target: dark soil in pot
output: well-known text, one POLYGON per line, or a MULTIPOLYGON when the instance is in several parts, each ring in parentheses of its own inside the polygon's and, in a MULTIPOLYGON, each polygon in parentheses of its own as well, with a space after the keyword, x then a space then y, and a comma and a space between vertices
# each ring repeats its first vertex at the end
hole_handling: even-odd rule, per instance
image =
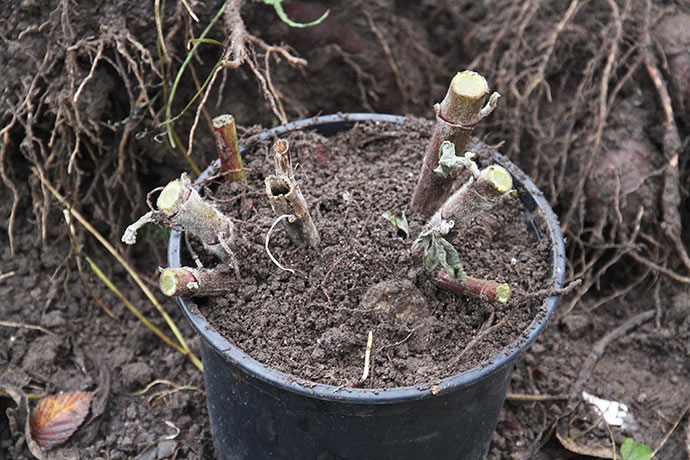
MULTIPOLYGON (((548 239, 540 240, 529 230, 521 202, 515 195, 487 215, 481 216, 467 232, 454 241, 469 275, 507 282, 513 289, 513 296, 506 305, 453 294, 435 287, 426 274, 410 257, 411 239, 405 239, 382 214, 387 211, 399 217, 406 210, 416 181, 422 154, 433 126, 426 120, 411 119, 401 125, 381 123, 361 123, 351 130, 327 139, 314 132, 299 131, 288 134, 294 164, 299 164, 296 174, 323 242, 316 250, 294 246, 278 225, 270 238, 270 250, 283 266, 295 270, 294 275, 272 264, 264 248, 266 234, 276 218, 264 194, 264 177, 273 171, 269 142, 261 143, 244 161, 249 170, 249 185, 223 182, 212 195, 220 209, 235 219, 239 238, 237 252, 242 278, 225 297, 198 300, 199 307, 210 323, 240 349, 264 364, 306 380, 338 386, 351 386, 361 377, 368 331, 373 331, 372 370, 363 387, 378 388, 428 384, 486 362, 525 333, 534 316, 539 315, 543 298, 528 295, 545 288, 550 272, 548 239), (392 284, 396 287, 392 298, 386 294, 392 284)), ((490 150, 477 142, 471 146, 481 167, 491 163, 490 150)), ((408 215, 412 239, 418 234, 424 222, 419 216, 408 215)))

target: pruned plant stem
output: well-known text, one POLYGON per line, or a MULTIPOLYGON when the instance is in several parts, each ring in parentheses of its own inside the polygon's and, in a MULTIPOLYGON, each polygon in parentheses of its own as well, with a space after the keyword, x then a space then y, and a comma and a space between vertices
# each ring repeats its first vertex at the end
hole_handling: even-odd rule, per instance
POLYGON ((277 175, 286 175, 289 177, 294 177, 294 173, 291 161, 289 146, 289 142, 284 139, 279 139, 273 144, 272 151, 274 158, 277 175))
POLYGON ((266 192, 274 212, 278 215, 292 215, 295 219, 283 219, 283 225, 289 237, 293 243, 309 247, 317 247, 320 242, 320 237, 311 217, 305 200, 292 174, 292 168, 289 155, 289 147, 286 141, 280 140, 273 146, 274 159, 276 163, 277 174, 265 178, 266 192))
POLYGON ((192 186, 188 178, 184 175, 181 179, 170 182, 164 189, 159 196, 156 204, 159 211, 174 224, 182 227, 188 232, 199 239, 206 250, 222 259, 227 260, 229 256, 219 240, 223 239, 227 246, 233 244, 234 234, 234 226, 230 219, 202 198, 192 186))
POLYGON ((226 179, 231 182, 241 180, 246 182, 246 175, 244 171, 236 130, 235 118, 231 115, 227 114, 216 117, 212 120, 213 131, 221 166, 221 173, 225 175, 226 179))
POLYGON ((196 296, 208 296, 217 295, 227 292, 229 286, 232 281, 228 273, 219 271, 200 268, 182 267, 180 268, 172 268, 160 269, 159 285, 161 292, 167 296, 176 296, 186 298, 196 296))
POLYGON ((497 301, 505 304, 511 297, 511 289, 508 284, 496 282, 497 281, 478 279, 467 276, 462 280, 453 279, 445 270, 439 270, 436 275, 433 281, 438 287, 460 294, 491 301, 497 301))
POLYGON ((444 141, 449 141, 455 146, 456 152, 463 154, 470 140, 473 129, 481 119, 491 113, 497 102, 499 94, 495 92, 486 107, 482 108, 485 96, 490 92, 485 78, 475 72, 466 70, 455 75, 442 102, 434 107, 436 114, 436 125, 431 139, 426 150, 419 179, 412 200, 411 209, 424 215, 428 216, 434 213, 447 198, 455 178, 454 174, 446 175, 433 171, 439 166, 439 152, 444 141))
POLYGON ((427 223, 426 229, 437 227, 444 221, 453 221, 454 225, 450 231, 455 233, 463 231, 478 215, 489 210, 503 199, 513 188, 512 176, 506 169, 498 165, 493 165, 483 169, 475 179, 471 179, 449 197, 427 223))
POLYGON ((513 183, 511 174, 500 165, 492 165, 480 171, 451 196, 446 201, 428 222, 412 248, 413 259, 424 263, 427 268, 435 272, 434 282, 438 286, 462 294, 494 301, 505 302, 510 298, 511 290, 508 285, 494 281, 477 279, 467 276, 460 261, 457 252, 448 241, 454 233, 461 232, 480 214, 489 210, 513 190, 513 183), (438 265, 443 266, 441 270, 435 271, 438 265))
POLYGON ((126 229, 121 240, 127 244, 134 244, 136 240, 136 234, 139 228, 150 222, 164 224, 170 227, 179 226, 199 240, 207 251, 223 260, 232 262, 233 256, 225 249, 233 244, 234 236, 234 226, 231 220, 202 198, 192 186, 187 176, 183 174, 181 178, 170 182, 163 190, 156 201, 157 210, 148 213, 126 229))

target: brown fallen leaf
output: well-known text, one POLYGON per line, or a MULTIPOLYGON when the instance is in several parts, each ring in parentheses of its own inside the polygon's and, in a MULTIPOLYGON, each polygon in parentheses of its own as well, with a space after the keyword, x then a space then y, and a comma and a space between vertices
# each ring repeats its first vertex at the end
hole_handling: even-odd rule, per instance
POLYGON ((89 411, 90 404, 93 397, 93 392, 68 392, 43 398, 31 413, 30 422, 31 435, 41 448, 50 449, 65 442, 77 429, 84 420, 89 411))

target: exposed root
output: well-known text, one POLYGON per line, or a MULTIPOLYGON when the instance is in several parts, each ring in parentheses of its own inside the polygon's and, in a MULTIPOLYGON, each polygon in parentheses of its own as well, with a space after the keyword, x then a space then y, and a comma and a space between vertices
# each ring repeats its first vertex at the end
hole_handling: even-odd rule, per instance
POLYGON ((280 93, 273 83, 270 66, 271 58, 279 62, 282 57, 293 67, 303 67, 307 65, 307 61, 294 55, 292 50, 286 46, 271 45, 248 32, 241 15, 241 10, 244 0, 228 0, 223 16, 225 27, 229 34, 225 46, 225 50, 222 58, 214 69, 209 83, 198 106, 192 127, 189 136, 187 154, 190 155, 193 149, 194 137, 200 117, 219 74, 223 73, 224 80, 225 78, 224 70, 234 70, 246 63, 259 84, 265 98, 269 103, 274 114, 281 124, 287 124, 287 115, 283 106, 280 93), (263 68, 259 66, 260 53, 263 53, 263 68))
POLYGON ((247 31, 241 16, 241 10, 244 0, 229 0, 224 15, 225 28, 230 31, 229 40, 221 65, 225 68, 235 69, 246 63, 259 83, 264 95, 281 124, 287 123, 287 117, 280 101, 280 96, 273 85, 270 74, 270 59, 271 55, 282 56, 291 66, 307 66, 307 61, 293 55, 291 50, 284 46, 270 45, 247 31), (253 45, 257 46, 264 54, 264 69, 259 68, 258 57, 253 45))
MULTIPOLYGON (((665 178, 662 196, 663 219, 661 226, 665 234, 673 244, 685 268, 690 272, 690 258, 681 238, 682 230, 680 211, 681 203, 679 157, 682 145, 675 118, 670 96, 665 82, 657 66, 650 50, 648 30, 645 30, 647 46, 643 48, 642 53, 646 69, 658 94, 664 115, 665 123, 665 130, 663 138, 663 152, 667 160, 665 178)), ((648 10, 652 9, 649 0, 647 0, 648 10)))
POLYGON ((12 194, 13 200, 8 221, 8 235, 11 256, 15 254, 14 247, 14 224, 20 196, 17 188, 13 181, 9 177, 5 169, 5 157, 9 140, 9 130, 4 132, 2 139, 2 143, 0 146, 0 177, 7 188, 9 188, 12 194))
POLYGON ((658 274, 687 283, 690 259, 683 243, 680 211, 685 205, 681 178, 685 176, 687 166, 679 161, 685 126, 677 126, 664 80, 656 67, 648 32, 662 16, 676 10, 642 0, 603 0, 595 3, 573 0, 545 10, 536 0, 521 2, 499 0, 471 34, 472 49, 485 49, 470 66, 483 72, 494 87, 506 97, 503 110, 495 115, 490 138, 507 141, 503 151, 520 164, 544 191, 561 218, 562 228, 568 241, 569 278, 582 278, 583 283, 568 308, 573 308, 612 268, 631 257, 645 267, 603 297, 610 301, 658 274), (633 189, 625 172, 616 170, 616 163, 606 164, 611 151, 627 148, 623 143, 633 130, 641 131, 635 141, 648 148, 639 155, 649 166, 638 170, 639 185, 633 189), (664 116, 665 136, 660 136, 649 113, 651 87, 657 90, 664 116), (596 190, 605 180, 610 188, 605 198, 595 203, 588 189, 596 190), (632 205, 638 197, 647 198, 643 220, 636 219, 632 205), (669 240, 671 246, 655 245, 641 237, 645 233, 655 241, 669 240), (624 119, 632 102, 640 106, 639 113, 624 119), (613 174, 602 178, 602 166, 611 167, 613 174), (654 148, 663 144, 665 161, 654 148), (682 270, 674 266, 674 258, 682 261, 682 270), (662 203, 662 213, 657 212, 657 203, 662 203), (644 70, 652 79, 650 85, 644 70))
MULTIPOLYGON (((610 42, 609 49, 600 82, 598 113, 595 135, 591 145, 590 150, 585 167, 585 173, 580 175, 570 206, 567 211, 561 218, 562 222, 561 225, 562 229, 567 228, 569 219, 578 206, 581 195, 584 190, 585 181, 590 177, 598 153, 601 146, 602 137, 609 111, 610 103, 608 97, 608 89, 613 67, 616 63, 623 31, 623 22, 624 18, 614 0, 607 0, 612 14, 612 21, 614 32, 613 38, 610 42)), ((630 1, 627 1, 623 13, 625 15, 630 5, 630 1)))
POLYGON ((188 146, 186 154, 191 157, 193 151, 194 139, 195 133, 197 129, 201 114, 204 109, 209 96, 217 78, 218 74, 222 72, 222 67, 217 67, 214 71, 211 79, 196 110, 195 117, 191 128, 189 133, 189 137, 188 146))

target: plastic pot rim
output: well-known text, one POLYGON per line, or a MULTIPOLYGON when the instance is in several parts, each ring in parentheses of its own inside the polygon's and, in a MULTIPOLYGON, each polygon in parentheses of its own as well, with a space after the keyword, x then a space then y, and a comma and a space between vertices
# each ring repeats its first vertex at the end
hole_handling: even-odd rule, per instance
MULTIPOLYGON (((177 300, 185 315, 201 337, 212 349, 226 360, 233 362, 238 368, 256 378, 288 391, 317 399, 366 404, 388 404, 434 397, 469 386, 515 360, 538 336, 555 310, 560 295, 547 297, 527 330, 528 336, 519 338, 507 346, 487 363, 435 382, 422 385, 379 389, 353 389, 307 381, 262 364, 235 346, 209 325, 206 319, 195 307, 192 312, 186 300, 178 297, 177 300)), ((552 288, 562 288, 566 265, 564 243, 557 219, 542 193, 527 175, 498 153, 497 158, 525 188, 543 214, 552 244, 553 265, 551 274, 552 288)), ((300 129, 316 129, 317 126, 351 124, 362 121, 402 123, 406 117, 393 115, 357 113, 321 116, 296 121, 267 130, 259 135, 257 142, 281 136, 300 129)), ((172 268, 180 267, 181 232, 172 231, 168 246, 168 265, 172 268)), ((199 178, 208 177, 218 161, 217 159, 199 178)), ((251 146, 240 148, 245 152, 251 146)))

